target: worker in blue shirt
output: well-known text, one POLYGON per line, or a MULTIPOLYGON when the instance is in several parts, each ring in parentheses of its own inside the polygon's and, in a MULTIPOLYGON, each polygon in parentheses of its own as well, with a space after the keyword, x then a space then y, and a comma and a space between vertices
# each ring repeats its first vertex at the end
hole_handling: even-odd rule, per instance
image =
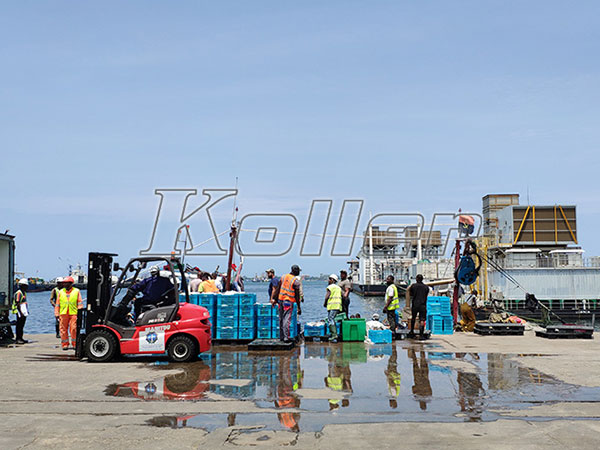
POLYGON ((176 299, 176 294, 173 283, 166 277, 161 277, 160 270, 157 266, 150 267, 150 276, 136 283, 128 288, 127 292, 113 313, 112 321, 124 325, 131 325, 125 317, 129 312, 129 303, 134 299, 134 308, 135 318, 139 317, 143 309, 147 309, 147 307, 165 306, 175 303, 176 299), (138 293, 142 293, 142 297, 136 298, 138 293))
POLYGON ((280 278, 275 276, 275 270, 271 268, 266 271, 267 276, 270 281, 269 284, 268 288, 268 292, 269 300, 271 299, 274 288, 275 290, 279 284, 280 278))

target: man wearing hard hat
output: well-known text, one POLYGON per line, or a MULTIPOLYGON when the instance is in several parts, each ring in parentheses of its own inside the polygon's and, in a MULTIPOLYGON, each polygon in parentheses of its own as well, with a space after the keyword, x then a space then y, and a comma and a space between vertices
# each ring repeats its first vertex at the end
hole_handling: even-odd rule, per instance
POLYGON ((76 341, 77 310, 83 308, 83 301, 79 289, 73 287, 74 279, 70 276, 63 278, 63 287, 60 291, 55 308, 55 315, 59 315, 59 320, 61 344, 63 350, 75 349, 76 341), (69 332, 71 337, 71 347, 69 347, 69 332))
POLYGON ((23 333, 26 320, 28 313, 27 297, 28 281, 26 278, 21 278, 18 283, 18 289, 14 296, 12 307, 12 312, 17 316, 16 323, 16 344, 24 344, 29 342, 23 339, 23 333))

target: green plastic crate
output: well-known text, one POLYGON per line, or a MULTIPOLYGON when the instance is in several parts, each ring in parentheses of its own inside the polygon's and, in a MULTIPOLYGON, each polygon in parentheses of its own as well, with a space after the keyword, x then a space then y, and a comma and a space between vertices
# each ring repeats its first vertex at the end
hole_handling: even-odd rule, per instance
POLYGON ((366 334, 366 320, 362 318, 358 318, 356 319, 349 319, 342 321, 342 341, 364 341, 366 334))

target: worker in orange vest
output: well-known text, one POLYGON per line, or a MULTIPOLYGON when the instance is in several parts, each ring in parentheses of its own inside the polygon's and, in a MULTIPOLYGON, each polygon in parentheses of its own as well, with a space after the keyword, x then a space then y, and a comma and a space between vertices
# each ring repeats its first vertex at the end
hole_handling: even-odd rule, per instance
POLYGON ((63 287, 60 291, 55 308, 55 315, 59 315, 59 324, 61 340, 61 345, 63 350, 75 349, 76 341, 77 310, 83 308, 83 301, 79 289, 73 287, 74 279, 70 276, 63 279, 63 287), (69 347, 69 333, 71 337, 71 347, 69 347))
POLYGON ((299 277, 301 269, 296 265, 291 266, 291 272, 281 277, 276 289, 273 290, 271 301, 272 305, 277 304, 279 312, 280 339, 287 343, 292 342, 290 337, 293 309, 294 304, 296 304, 298 314, 301 314, 300 302, 301 298, 299 277))
POLYGON ((199 294, 200 293, 218 293, 219 289, 217 288, 215 280, 211 279, 208 273, 203 273, 201 277, 202 281, 198 289, 199 294))

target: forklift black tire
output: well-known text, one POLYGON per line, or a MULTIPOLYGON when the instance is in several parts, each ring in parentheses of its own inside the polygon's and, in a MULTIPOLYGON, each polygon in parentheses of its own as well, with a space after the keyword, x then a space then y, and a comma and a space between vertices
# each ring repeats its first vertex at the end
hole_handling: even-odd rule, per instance
POLYGON ((114 335, 110 332, 106 330, 94 330, 89 334, 85 340, 85 353, 89 361, 94 362, 106 362, 112 360, 117 353, 118 343, 114 335))
POLYGON ((191 338, 184 335, 180 335, 172 338, 169 342, 167 352, 170 359, 174 362, 188 362, 196 358, 198 353, 196 342, 191 338))

